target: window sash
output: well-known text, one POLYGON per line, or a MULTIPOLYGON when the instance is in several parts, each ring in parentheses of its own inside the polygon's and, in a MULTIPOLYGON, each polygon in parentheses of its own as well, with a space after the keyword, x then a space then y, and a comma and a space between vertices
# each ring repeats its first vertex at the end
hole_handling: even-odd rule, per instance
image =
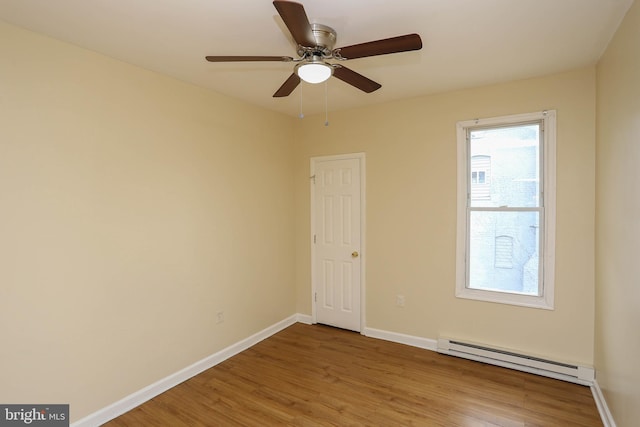
POLYGON ((486 172, 481 168, 474 166, 474 158, 489 157, 484 155, 471 155, 471 133, 475 131, 486 130, 507 129, 534 125, 538 125, 538 150, 537 159, 538 165, 537 169, 538 187, 538 193, 537 202, 538 206, 544 206, 544 168, 545 150, 544 148, 545 134, 544 118, 539 119, 492 125, 484 125, 470 126, 465 128, 466 136, 466 140, 467 200, 467 206, 472 206, 472 200, 486 200, 485 197, 472 198, 473 192, 472 185, 476 184, 476 190, 487 187, 488 189, 489 184, 486 180, 486 172), (480 179, 480 175, 481 171, 485 178, 481 183, 480 179), (476 179, 474 180, 474 173, 476 179))
POLYGON ((544 225, 545 221, 545 209, 542 207, 531 208, 527 207, 514 208, 504 207, 473 207, 467 206, 466 234, 465 273, 465 288, 485 292, 494 292, 536 296, 541 297, 544 293, 544 255, 545 229, 544 225), (471 281, 470 277, 471 263, 471 212, 534 212, 538 213, 538 254, 537 290, 535 295, 528 293, 513 291, 509 290, 485 289, 474 288, 470 286, 471 281))

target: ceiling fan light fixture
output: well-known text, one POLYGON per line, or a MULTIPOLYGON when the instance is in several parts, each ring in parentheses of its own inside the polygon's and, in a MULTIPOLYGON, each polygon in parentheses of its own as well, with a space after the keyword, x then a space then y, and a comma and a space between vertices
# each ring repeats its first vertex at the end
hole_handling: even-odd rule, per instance
POLYGON ((302 81, 314 84, 325 82, 332 76, 366 93, 371 93, 381 88, 380 84, 338 63, 332 64, 326 61, 339 61, 405 52, 422 49, 422 40, 418 34, 409 34, 336 48, 337 33, 333 28, 317 23, 310 24, 303 5, 294 0, 274 0, 273 4, 297 46, 296 51, 298 58, 287 56, 268 56, 226 55, 206 56, 205 59, 210 62, 243 62, 247 61, 270 62, 294 62, 295 66, 293 72, 273 95, 274 99, 289 96, 302 81))
POLYGON ((321 83, 329 79, 333 73, 333 67, 329 64, 323 61, 312 61, 299 64, 296 67, 296 73, 305 82, 313 84, 321 83))

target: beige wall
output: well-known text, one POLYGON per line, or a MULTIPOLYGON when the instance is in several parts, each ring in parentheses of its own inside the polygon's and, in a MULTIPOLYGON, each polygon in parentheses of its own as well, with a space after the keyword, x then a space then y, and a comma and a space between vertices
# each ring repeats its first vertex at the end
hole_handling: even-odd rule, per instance
POLYGON ((295 313, 293 209, 293 159, 291 118, 254 108, 213 93, 0 23, 0 289, 0 403, 70 403, 73 422, 295 313), (215 312, 225 310, 225 323, 215 324, 215 312))
POLYGON ((640 106, 640 3, 635 1, 598 65, 597 72, 597 185, 596 238, 597 244, 596 261, 596 313, 595 358, 598 380, 618 427, 636 426, 640 417, 640 271, 639 255, 640 249, 640 106))
MULTIPOLYGON (((311 314, 309 250, 309 157, 354 152, 366 152, 366 255, 366 326, 379 329, 434 339, 441 335, 467 339, 588 365, 593 364, 594 266, 595 69, 591 67, 558 75, 413 99, 350 111, 331 113, 329 127, 322 126, 324 116, 308 117, 297 122, 296 163, 296 274, 298 311, 311 314), (556 108, 558 120, 557 147, 557 246, 555 310, 550 311, 460 299, 455 298, 456 191, 456 121, 538 111, 556 108), (396 307, 396 294, 403 294, 407 300, 404 308, 396 307)), ((334 90, 354 90, 336 81, 334 90)))

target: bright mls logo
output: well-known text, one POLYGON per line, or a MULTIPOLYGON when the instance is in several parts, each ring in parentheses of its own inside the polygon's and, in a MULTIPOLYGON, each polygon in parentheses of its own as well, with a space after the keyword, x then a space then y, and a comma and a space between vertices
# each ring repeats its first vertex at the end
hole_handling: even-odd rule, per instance
POLYGON ((19 426, 56 427, 69 427, 69 405, 65 404, 39 405, 14 405, 0 405, 0 427, 19 426))

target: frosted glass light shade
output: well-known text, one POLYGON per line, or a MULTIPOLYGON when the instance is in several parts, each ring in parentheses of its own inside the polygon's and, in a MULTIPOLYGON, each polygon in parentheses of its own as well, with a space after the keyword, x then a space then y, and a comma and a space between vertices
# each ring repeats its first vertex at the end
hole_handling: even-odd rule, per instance
POLYGON ((314 84, 323 82, 330 78, 333 70, 331 66, 323 62, 316 62, 312 63, 307 63, 299 64, 296 68, 297 75, 306 82, 314 84))

